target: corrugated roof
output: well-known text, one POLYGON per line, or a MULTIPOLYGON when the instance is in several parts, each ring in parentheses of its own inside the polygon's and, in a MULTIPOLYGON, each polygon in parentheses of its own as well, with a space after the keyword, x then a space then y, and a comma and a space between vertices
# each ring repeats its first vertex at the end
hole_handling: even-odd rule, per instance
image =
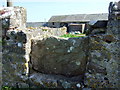
POLYGON ((100 14, 83 14, 69 15, 65 15, 53 16, 50 18, 48 22, 72 22, 70 21, 74 22, 77 22, 82 21, 80 22, 89 21, 103 20, 108 20, 108 13, 102 13, 100 14))

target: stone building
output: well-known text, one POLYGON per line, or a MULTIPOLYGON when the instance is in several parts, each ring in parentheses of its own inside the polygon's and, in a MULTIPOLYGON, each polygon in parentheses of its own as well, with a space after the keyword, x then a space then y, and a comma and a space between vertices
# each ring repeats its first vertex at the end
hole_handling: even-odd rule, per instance
POLYGON ((85 29, 85 31, 88 27, 89 28, 87 24, 89 24, 89 21, 91 23, 92 21, 92 25, 95 25, 95 27, 100 27, 98 26, 102 27, 106 27, 108 19, 108 14, 106 13, 103 13, 99 14, 83 14, 69 15, 65 15, 53 16, 49 19, 48 23, 48 27, 50 27, 57 28, 65 26, 68 28, 68 32, 75 31, 80 31, 84 32, 80 29, 85 29), (86 27, 83 27, 84 26, 86 27))

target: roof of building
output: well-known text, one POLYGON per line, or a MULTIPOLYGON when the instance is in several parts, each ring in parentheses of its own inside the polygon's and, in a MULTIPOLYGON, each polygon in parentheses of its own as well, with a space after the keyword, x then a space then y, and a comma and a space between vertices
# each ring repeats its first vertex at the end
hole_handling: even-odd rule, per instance
POLYGON ((81 14, 69 15, 65 15, 53 16, 50 18, 48 22, 84 22, 92 21, 96 21, 100 20, 98 21, 103 20, 108 20, 108 13, 102 13, 100 14, 81 14))

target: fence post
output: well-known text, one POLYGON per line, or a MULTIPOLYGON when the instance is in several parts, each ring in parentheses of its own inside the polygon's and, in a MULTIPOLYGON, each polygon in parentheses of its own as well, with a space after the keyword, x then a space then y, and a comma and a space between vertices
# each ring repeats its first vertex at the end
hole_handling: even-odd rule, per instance
POLYGON ((7 7, 12 7, 13 5, 12 4, 12 0, 7 0, 7 7))

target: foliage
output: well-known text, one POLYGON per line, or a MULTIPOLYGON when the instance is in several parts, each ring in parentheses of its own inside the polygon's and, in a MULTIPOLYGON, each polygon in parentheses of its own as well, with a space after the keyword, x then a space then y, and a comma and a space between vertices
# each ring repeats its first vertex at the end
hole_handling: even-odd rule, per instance
POLYGON ((62 37, 66 38, 79 37, 83 37, 87 35, 84 34, 65 34, 59 37, 62 37))
POLYGON ((3 90, 12 90, 12 87, 7 86, 3 86, 2 89, 3 90))
POLYGON ((42 29, 42 31, 47 31, 49 29, 42 29))
POLYGON ((4 40, 0 40, 0 45, 5 45, 6 43, 6 41, 4 40))
POLYGON ((1 46, 3 42, 2 41, 1 39, 0 41, 0 46, 1 46))

